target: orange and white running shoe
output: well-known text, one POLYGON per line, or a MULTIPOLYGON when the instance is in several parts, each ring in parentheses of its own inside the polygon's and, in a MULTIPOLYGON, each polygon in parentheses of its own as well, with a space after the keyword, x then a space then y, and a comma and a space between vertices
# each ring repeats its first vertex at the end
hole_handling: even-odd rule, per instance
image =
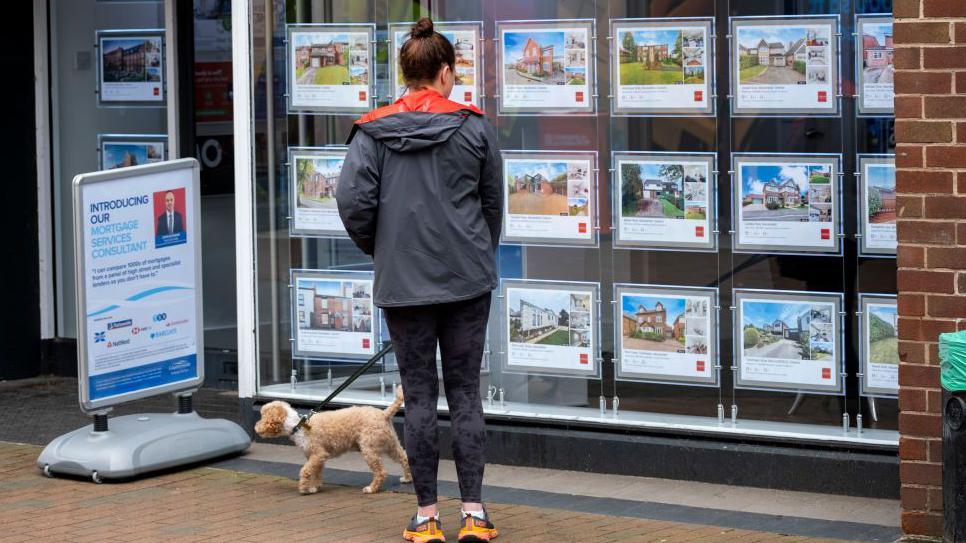
POLYGON ((417 517, 414 515, 408 527, 403 531, 403 538, 407 541, 415 543, 445 543, 445 538, 441 524, 437 517, 431 517, 417 525, 417 517))
POLYGON ((487 518, 481 519, 468 513, 464 514, 461 520, 461 527, 459 531, 458 538, 458 543, 482 543, 490 541, 498 536, 498 532, 493 523, 489 519, 484 507, 483 514, 487 518))

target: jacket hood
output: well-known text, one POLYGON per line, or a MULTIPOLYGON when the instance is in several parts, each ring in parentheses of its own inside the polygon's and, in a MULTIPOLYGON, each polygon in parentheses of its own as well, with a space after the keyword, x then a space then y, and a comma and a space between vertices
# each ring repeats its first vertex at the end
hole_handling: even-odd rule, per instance
POLYGON ((425 89, 412 93, 406 94, 393 104, 379 108, 363 115, 355 124, 346 143, 350 143, 357 130, 361 130, 374 139, 380 141, 395 152, 409 152, 422 150, 445 142, 458 130, 469 115, 482 116, 482 112, 474 106, 450 101, 433 89, 425 89))

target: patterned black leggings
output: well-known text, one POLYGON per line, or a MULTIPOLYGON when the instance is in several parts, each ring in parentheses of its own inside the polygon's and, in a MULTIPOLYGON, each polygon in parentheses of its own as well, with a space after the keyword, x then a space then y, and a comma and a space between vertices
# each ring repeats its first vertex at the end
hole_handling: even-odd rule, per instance
POLYGON ((484 470, 485 432, 480 390, 480 370, 491 297, 488 293, 480 297, 465 301, 434 305, 386 308, 385 313, 404 390, 405 410, 404 441, 419 506, 425 506, 437 503, 437 474, 439 458, 439 447, 437 429, 437 402, 439 391, 435 353, 438 338, 442 359, 443 380, 451 420, 454 458, 463 502, 481 502, 481 489, 484 470))

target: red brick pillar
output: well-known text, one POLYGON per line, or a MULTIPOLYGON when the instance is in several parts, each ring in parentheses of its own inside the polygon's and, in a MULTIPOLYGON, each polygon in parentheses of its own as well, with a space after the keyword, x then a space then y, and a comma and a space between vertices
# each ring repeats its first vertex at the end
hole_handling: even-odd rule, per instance
POLYGON ((895 0, 894 15, 897 165, 899 350, 900 468, 902 529, 909 535, 942 536, 941 427, 941 400, 937 334, 966 327, 966 225, 961 219, 966 218, 966 0, 895 0))

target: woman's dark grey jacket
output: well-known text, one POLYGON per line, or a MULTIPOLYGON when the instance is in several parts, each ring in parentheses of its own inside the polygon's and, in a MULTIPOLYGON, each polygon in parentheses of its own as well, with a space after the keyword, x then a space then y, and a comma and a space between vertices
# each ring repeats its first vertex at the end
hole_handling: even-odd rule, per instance
POLYGON ((498 279, 495 257, 501 231, 503 207, 502 164, 495 131, 478 109, 449 101, 431 89, 406 95, 395 103, 368 113, 355 123, 349 138, 349 149, 337 186, 336 196, 340 215, 350 237, 363 252, 374 257, 374 303, 381 307, 428 305, 470 299, 495 289, 498 279))

